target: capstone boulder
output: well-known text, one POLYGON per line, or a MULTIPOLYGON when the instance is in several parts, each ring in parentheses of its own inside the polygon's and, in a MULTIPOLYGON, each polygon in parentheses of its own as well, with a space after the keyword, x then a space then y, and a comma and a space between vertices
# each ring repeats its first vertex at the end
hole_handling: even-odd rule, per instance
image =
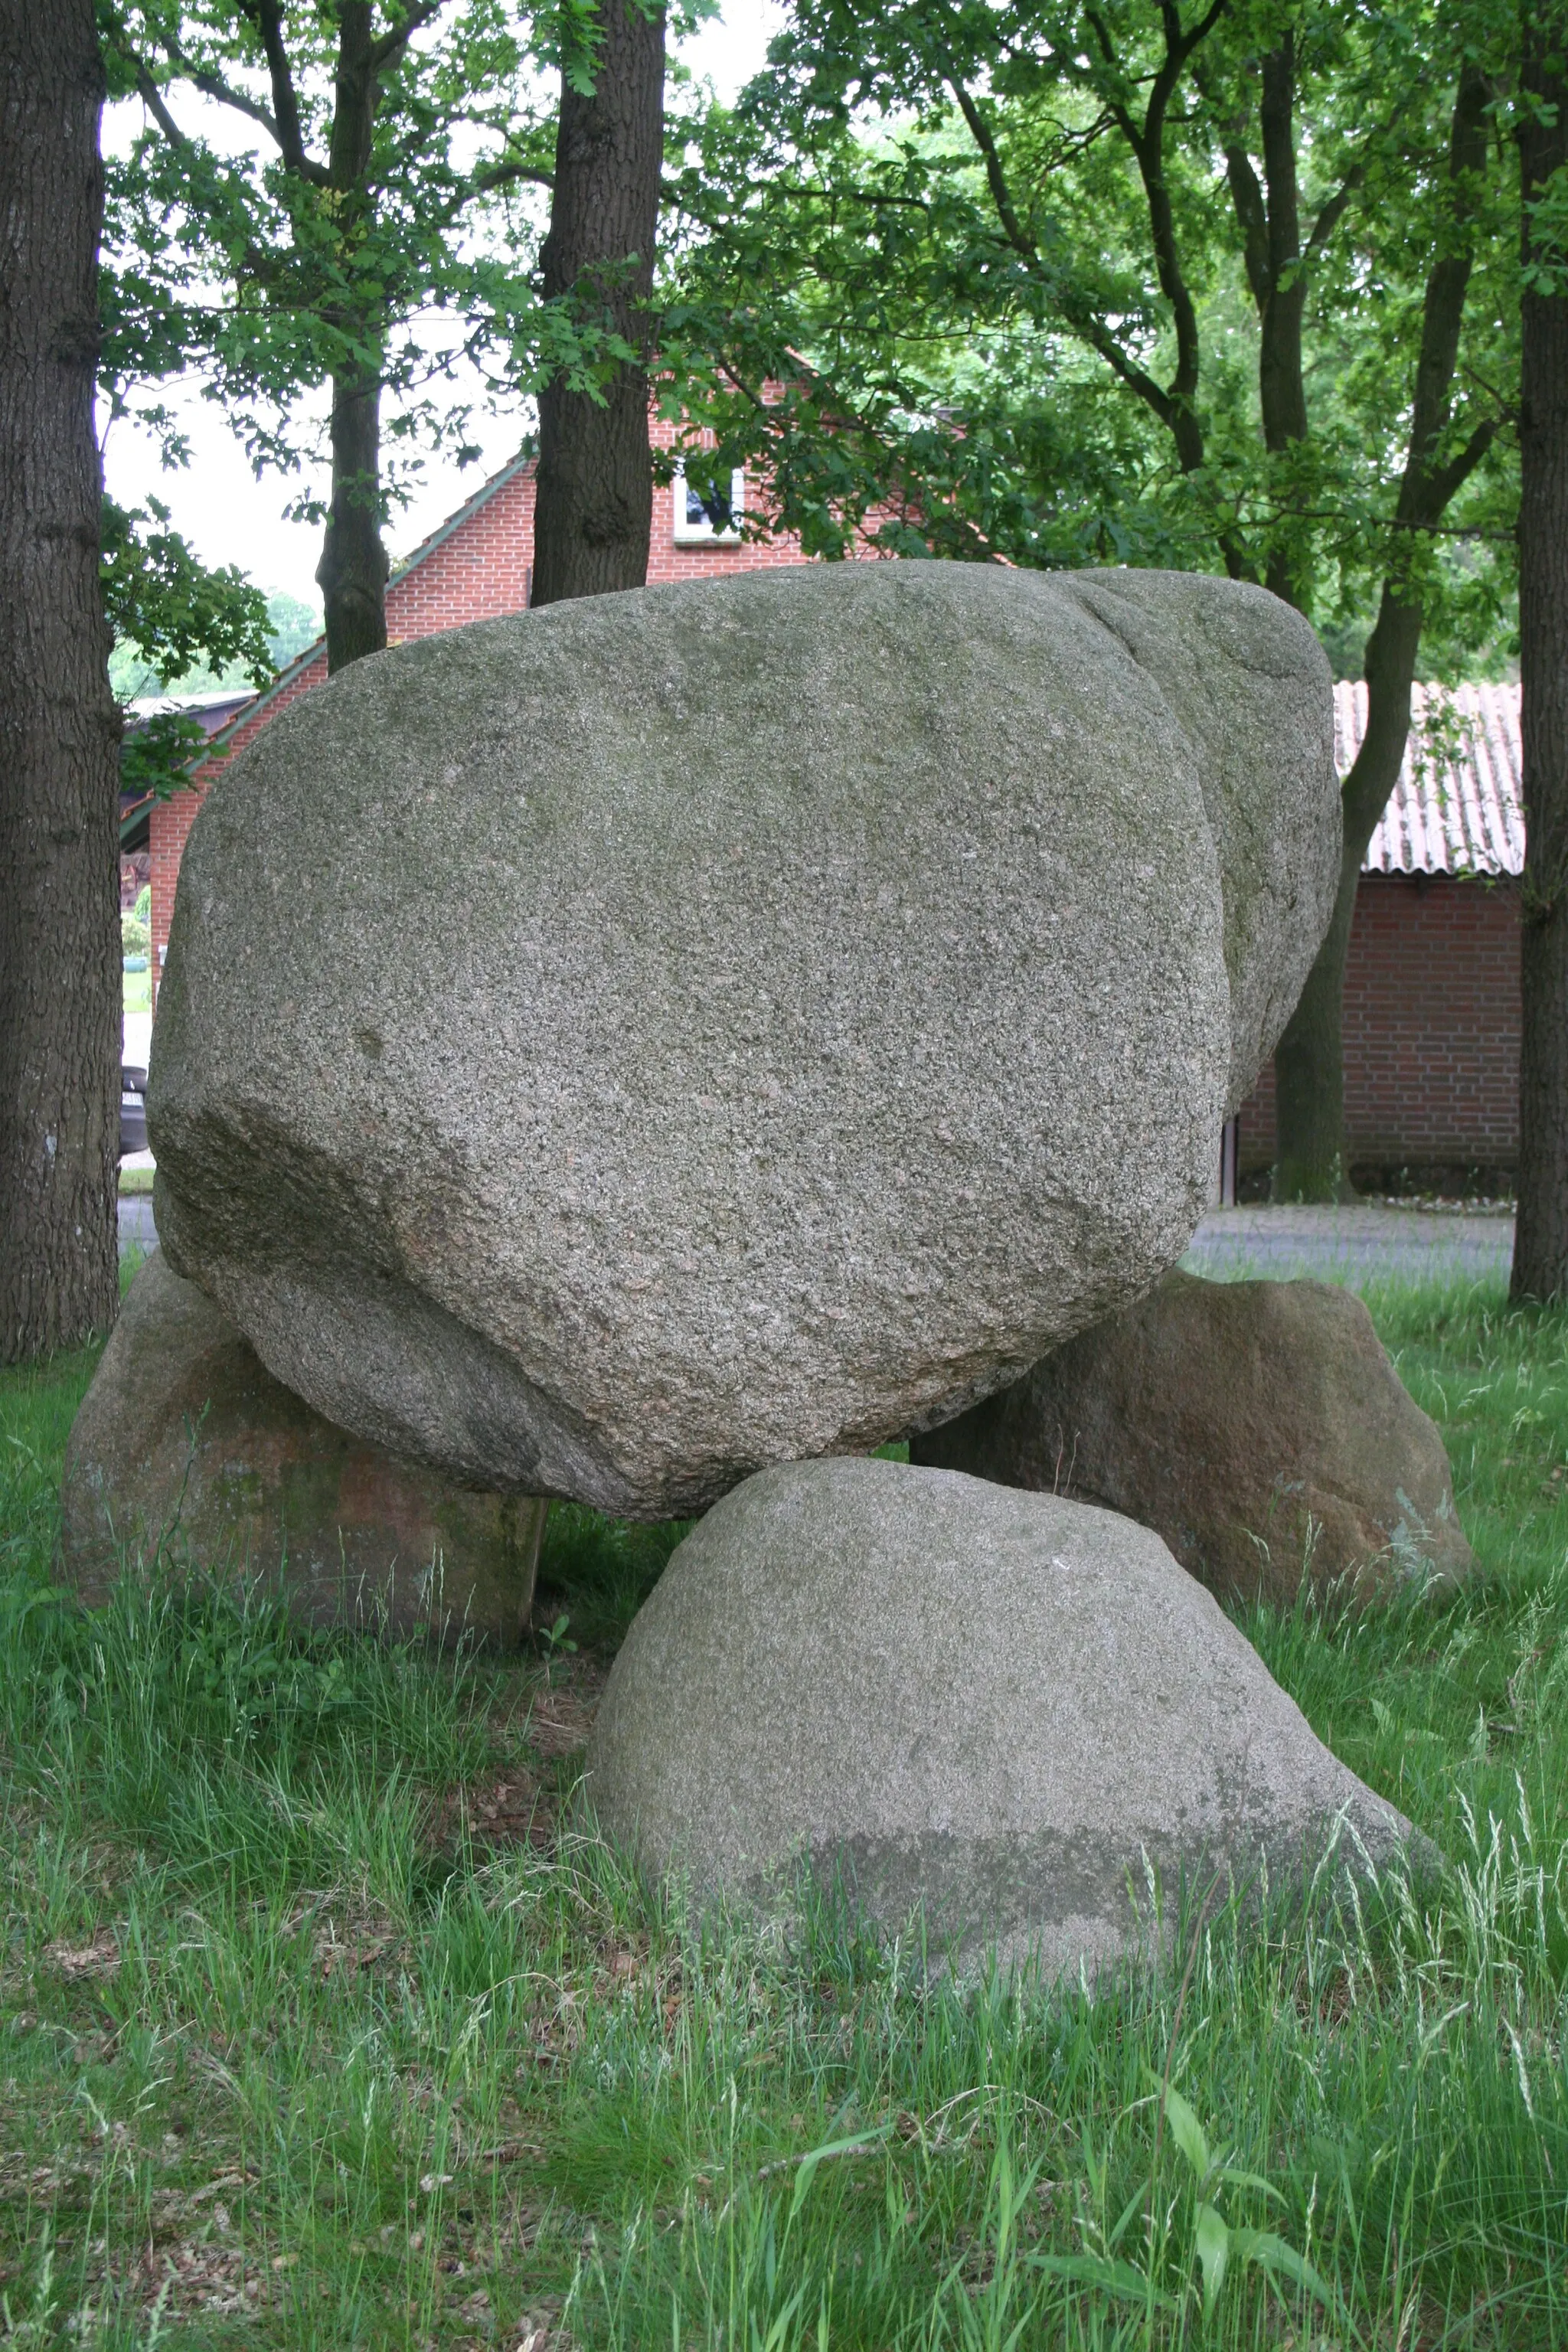
POLYGON ((339 1425, 479 1486, 564 1496, 644 1517, 699 1510, 762 1464, 873 1445, 962 1409, 1151 1286, 1179 1255, 1205 1204, 1222 1118, 1266 1058, 1326 927, 1340 857, 1329 667, 1308 626, 1267 593, 1214 579, 893 562, 802 568, 582 600, 434 637, 359 662, 281 712, 209 793, 185 850, 153 1054, 149 1104, 159 1231, 173 1263, 220 1301, 275 1375, 339 1425))
POLYGON ((68 1438, 62 1489, 61 1575, 86 1602, 100 1603, 126 1568, 254 1580, 280 1592, 300 1622, 317 1627, 357 1625, 400 1634, 474 1633, 514 1647, 526 1629, 547 1505, 525 1497, 466 1491, 428 1468, 396 1459, 332 1425, 274 1379, 219 1309, 154 1252, 137 1275, 68 1438))
POLYGON ((616 1656, 590 1742, 585 1793, 600 1824, 651 1875, 765 1908, 791 1904, 806 1872, 892 1933, 920 1914, 935 1951, 1092 1972, 1151 1948, 1150 1873, 1160 1888, 1166 1929, 1186 1896, 1300 1885, 1335 1846, 1351 1868, 1429 1860, 1432 1849, 1324 1748, 1217 1603, 1144 1528, 1081 1504, 897 1463, 842 1459, 760 1472, 712 1509, 678 1549, 616 1656))
POLYGON ((1022 1381, 912 1442, 912 1459, 1018 1486, 1065 1493, 1127 1515, 1157 1530, 1184 1566, 1217 1591, 1291 1607, 1305 1578, 1321 1593, 1335 1584, 1365 1599, 1412 1581, 1454 1584, 1476 1566, 1455 1507, 1450 1469, 1439 1430, 1405 1390, 1362 1301, 1348 1289, 1310 1280, 1222 1282, 1175 1273, 1146 1298, 1055 1350, 1022 1381))

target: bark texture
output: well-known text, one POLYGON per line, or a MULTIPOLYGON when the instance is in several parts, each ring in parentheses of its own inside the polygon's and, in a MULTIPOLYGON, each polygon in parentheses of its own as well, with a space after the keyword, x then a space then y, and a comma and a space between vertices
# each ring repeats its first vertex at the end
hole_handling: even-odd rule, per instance
MULTIPOLYGON (((1404 571, 1385 579, 1364 665, 1368 698, 1367 727, 1361 749, 1342 788, 1343 845, 1340 888, 1333 918, 1300 1000, 1276 1051, 1277 1148, 1272 1195, 1281 1201, 1329 1201, 1351 1197, 1343 1111, 1342 1000, 1346 961, 1363 857, 1400 773, 1407 739, 1424 614, 1419 596, 1404 571)), ((1486 167, 1487 110, 1492 91, 1485 77, 1468 68, 1456 96, 1448 160, 1456 234, 1427 276, 1407 456, 1395 512, 1395 530, 1405 543, 1435 525, 1492 443, 1496 421, 1483 420, 1458 450, 1447 450, 1454 383, 1473 251, 1466 232, 1476 213, 1476 184, 1486 167)))
POLYGON ((101 486, 92 411, 99 330, 95 264, 102 204, 98 131, 103 87, 91 0, 60 0, 46 11, 25 0, 0 0, 0 867, 6 900, 0 924, 0 1359, 30 1360, 110 1326, 118 1306, 117 1193, 121 991, 118 910, 117 714, 106 676, 109 645, 98 575, 101 486))
MULTIPOLYGON (((1267 55, 1262 64, 1260 121, 1264 170, 1261 184, 1239 134, 1226 148, 1227 179, 1244 241, 1244 260, 1259 321, 1259 398, 1264 443, 1270 455, 1281 455, 1307 436, 1309 426, 1303 364, 1302 332, 1308 279, 1301 247, 1300 191, 1293 116, 1297 56, 1292 35, 1267 55)), ((1300 586, 1286 551, 1279 545, 1269 554, 1265 585, 1300 609, 1300 586)), ((1324 241, 1342 210, 1348 188, 1327 206, 1314 231, 1314 245, 1324 241)))
POLYGON ((593 93, 583 95, 563 75, 550 230, 540 259, 545 299, 572 299, 638 352, 638 363, 619 366, 598 400, 555 379, 540 395, 540 442, 532 598, 534 605, 640 586, 646 582, 652 506, 647 357, 663 142, 664 17, 646 17, 634 0, 600 0, 593 93))
MULTIPOLYGON (((330 436, 332 481, 323 551, 315 576, 322 592, 329 674, 386 646, 385 590, 390 566, 383 538, 379 453, 380 381, 372 371, 342 372, 333 379, 330 436)), ((327 177, 345 241, 362 235, 372 201, 363 184, 371 159, 379 87, 373 11, 368 0, 344 0, 339 11, 339 47, 327 177)), ((380 321, 344 317, 335 320, 373 349, 376 347, 380 321)), ((275 93, 279 89, 280 22, 270 25, 275 93)), ((292 99, 284 62, 280 76, 292 99)), ((268 9, 269 23, 280 11, 268 9)))
POLYGON ((1525 116, 1521 136, 1525 288, 1521 321, 1520 587, 1522 761, 1527 847, 1523 890, 1521 1135, 1513 1294, 1545 1300, 1568 1295, 1568 293, 1563 292, 1564 257, 1543 250, 1529 209, 1553 172, 1568 168, 1568 8, 1528 5, 1523 7, 1525 116), (1554 121, 1542 118, 1541 106, 1554 110, 1554 121))
POLYGON ((379 383, 335 380, 331 419, 331 491, 322 554, 315 576, 322 591, 329 675, 386 646, 385 590, 390 566, 382 534, 379 466, 379 383))

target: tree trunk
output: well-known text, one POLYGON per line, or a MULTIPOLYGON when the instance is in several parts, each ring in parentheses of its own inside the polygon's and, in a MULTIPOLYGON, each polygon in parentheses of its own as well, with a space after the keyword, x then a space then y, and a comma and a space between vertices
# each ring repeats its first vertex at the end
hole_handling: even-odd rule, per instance
POLYGON ((0 919, 0 1360, 25 1360, 75 1343, 112 1323, 118 1302, 117 1188, 121 997, 118 910, 118 717, 106 676, 109 644, 98 575, 101 487, 92 406, 99 332, 95 262, 102 206, 98 125, 104 86, 91 0, 60 0, 46 11, 25 0, 0 0, 0 871, 6 899, 0 919))
MULTIPOLYGON (((1342 986, 1363 856, 1400 774, 1409 729, 1412 692, 1425 615, 1406 577, 1385 578, 1379 614, 1364 658, 1369 715, 1362 748, 1342 790, 1343 840, 1340 882, 1329 930, 1276 1055, 1277 1147, 1271 1193, 1278 1202, 1335 1201, 1352 1197, 1343 1131, 1342 986)), ((1456 98, 1447 164, 1456 236, 1429 271, 1426 288, 1408 450, 1394 516, 1399 528, 1412 535, 1433 527, 1491 444, 1496 420, 1479 425, 1458 456, 1442 460, 1473 253, 1468 239, 1477 211, 1477 184, 1485 168, 1489 82, 1474 68, 1465 68, 1456 98)))
POLYGON ((1568 293, 1563 290, 1568 257, 1546 250, 1528 209, 1554 171, 1568 169, 1568 9, 1527 2, 1523 8, 1525 108, 1520 140, 1526 282, 1521 312, 1520 604, 1523 790, 1527 845, 1522 893, 1522 1020, 1517 1224, 1511 1286, 1514 1297, 1553 1299, 1568 1295, 1568 293), (1555 121, 1542 121, 1531 101, 1554 107, 1555 121))
POLYGON ((1265 444, 1270 453, 1279 453, 1308 436, 1308 417, 1302 353, 1302 332, 1308 279, 1301 255, 1299 182, 1293 117, 1296 59, 1293 33, 1263 58, 1261 126, 1267 205, 1266 228, 1267 279, 1260 299, 1259 398, 1265 444))
POLYGON ((334 381, 331 424, 331 495, 322 554, 315 576, 323 593, 329 675, 386 646, 385 590, 390 566, 382 536, 379 467, 379 382, 334 381))
POLYGON ((1344 1131, 1342 1037, 1343 985, 1361 868, 1369 842, 1398 780, 1408 735, 1414 679, 1422 626, 1421 607, 1403 601, 1385 584, 1365 660, 1368 702, 1367 727, 1359 753, 1341 789, 1343 836, 1339 884, 1330 927, 1275 1055, 1277 1139, 1271 1193, 1277 1202, 1341 1201, 1352 1198, 1344 1131))
MULTIPOLYGON (((550 231, 542 254, 542 291, 547 301, 574 297, 583 314, 599 318, 646 361, 663 150, 664 18, 647 21, 633 0, 600 0, 595 18, 603 38, 591 66, 595 88, 586 97, 563 74, 550 231)), ((652 504, 647 373, 642 363, 617 367, 599 400, 556 379, 542 392, 532 603, 537 604, 643 585, 647 576, 652 504)))
MULTIPOLYGON (((1261 128, 1264 176, 1261 184, 1244 137, 1245 113, 1233 124, 1224 150, 1233 205, 1243 239, 1244 265, 1258 314, 1259 331, 1258 391, 1264 446, 1270 456, 1280 456, 1307 436, 1309 427, 1302 352, 1306 275, 1300 265, 1300 193, 1294 127, 1296 55, 1294 32, 1289 32, 1262 60, 1261 128)), ((1263 583, 1287 602, 1304 610, 1289 552, 1277 541, 1268 551, 1263 583)), ((1256 564, 1237 565, 1226 556, 1232 576, 1258 577, 1256 564)))
MULTIPOLYGON (((1293 115, 1296 64, 1295 37, 1292 33, 1263 60, 1261 123, 1267 199, 1268 294, 1260 305, 1259 395, 1265 446, 1271 456, 1279 457, 1307 438, 1309 427, 1303 361, 1303 325, 1308 279, 1301 255, 1299 180, 1293 115)), ((1285 602, 1303 610, 1305 583, 1300 575, 1300 551, 1277 537, 1269 551, 1264 583, 1285 602)))
MULTIPOLYGON (((390 568, 381 531, 382 506, 379 464, 380 379, 359 369, 333 376, 331 425, 331 491, 323 550, 315 577, 322 590, 329 675, 386 646, 385 588, 390 568)), ((340 0, 333 115, 330 138, 328 173, 339 234, 351 246, 364 232, 374 205, 365 184, 372 155, 378 89, 372 0, 340 0)), ((347 315, 337 320, 361 346, 378 343, 374 322, 347 315)))

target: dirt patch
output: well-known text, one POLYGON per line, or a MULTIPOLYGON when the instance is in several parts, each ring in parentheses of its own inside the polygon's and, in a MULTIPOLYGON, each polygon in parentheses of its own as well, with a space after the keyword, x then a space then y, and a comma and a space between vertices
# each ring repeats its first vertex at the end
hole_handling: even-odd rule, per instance
POLYGON ((496 1777, 444 1790, 432 1805, 426 1830, 426 1842, 434 1852, 448 1855, 464 1846, 481 1851, 500 1851, 526 1845, 543 1852, 553 1843, 558 1808, 555 1793, 521 1766, 513 1766, 496 1777))
POLYGON ((112 1929, 101 1929, 87 1945, 75 1945, 59 1938, 47 1946, 45 1958, 70 1983, 90 1979, 109 1979, 118 1973, 122 1960, 118 1938, 112 1929))
POLYGON ((443 1791, 432 1804, 425 1837, 434 1853, 449 1855, 464 1845, 476 1852, 500 1852, 525 1846, 542 1853, 554 1845, 569 1773, 560 1769, 585 1748, 608 1671, 592 1659, 576 1658, 557 1668, 551 1683, 531 1695, 526 1714, 508 1720, 507 1732, 519 1752, 497 1772, 443 1791))
POLYGON ((607 1676, 607 1668, 595 1660, 579 1658, 572 1662, 569 1670, 535 1697, 521 1736, 542 1759, 552 1759, 574 1754, 587 1744, 607 1676))

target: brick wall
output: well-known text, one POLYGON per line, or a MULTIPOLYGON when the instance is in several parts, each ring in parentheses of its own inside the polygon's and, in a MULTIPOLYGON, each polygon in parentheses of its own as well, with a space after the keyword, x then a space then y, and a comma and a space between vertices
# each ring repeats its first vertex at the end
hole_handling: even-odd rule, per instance
MULTIPOLYGON (((1520 1022, 1519 896, 1517 884, 1442 877, 1370 875, 1361 877, 1347 966, 1344 1028, 1346 1135, 1350 1167, 1366 1180, 1408 1170, 1413 1176, 1511 1171, 1517 1160, 1520 1022)), ((1271 1064, 1240 1115, 1239 1169, 1244 1176, 1269 1167, 1275 1144, 1274 1074, 1271 1064)))
MULTIPOLYGON (((461 521, 388 585, 387 601, 388 634, 395 643, 526 609, 531 575, 536 476, 531 464, 509 478, 476 513, 461 521)), ((793 536, 763 541, 679 543, 676 537, 676 485, 655 485, 647 577, 649 585, 798 564, 806 560, 793 536)), ((677 438, 676 425, 656 418, 649 432, 653 446, 670 447, 677 438)), ((702 446, 714 446, 714 436, 700 436, 702 446)))
POLYGON ((394 644, 525 610, 532 556, 534 479, 531 466, 510 475, 478 511, 458 523, 387 584, 386 604, 388 638, 394 644))
MULTIPOLYGON (((226 762, 218 757, 195 768, 192 785, 153 805, 149 818, 150 879, 154 1000, 166 950, 181 859, 189 831, 207 790, 226 762)), ((327 677, 324 648, 260 701, 250 716, 243 713, 224 738, 230 756, 244 749, 280 710, 327 677)))

